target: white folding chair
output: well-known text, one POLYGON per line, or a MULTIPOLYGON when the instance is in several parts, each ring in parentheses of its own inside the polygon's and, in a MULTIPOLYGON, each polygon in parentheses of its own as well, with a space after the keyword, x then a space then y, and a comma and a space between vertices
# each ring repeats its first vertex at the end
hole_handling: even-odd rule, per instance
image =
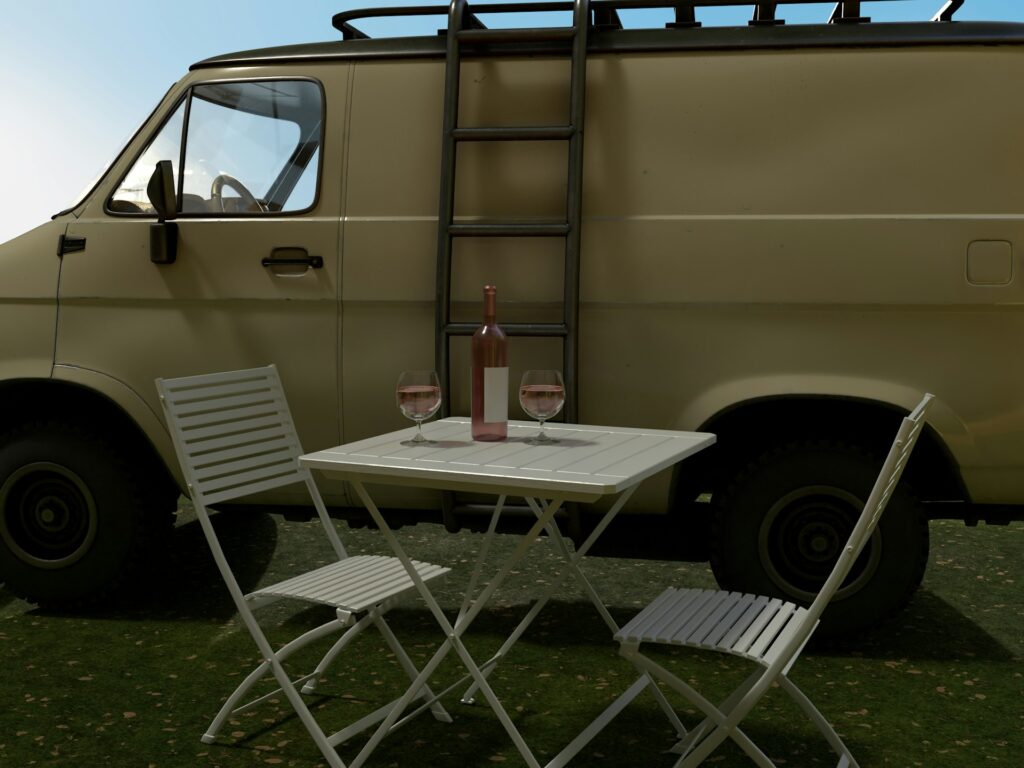
MULTIPOLYGON (((408 676, 415 681, 418 671, 382 616, 400 597, 416 589, 408 572, 396 557, 348 556, 308 469, 300 467, 297 460, 302 451, 275 366, 173 379, 158 379, 156 383, 167 422, 198 518, 224 580, 263 660, 230 695, 201 740, 211 744, 227 719, 283 692, 332 768, 346 768, 334 747, 388 716, 390 704, 333 734, 327 736, 312 715, 299 692, 309 694, 335 657, 366 627, 376 626, 408 676), (226 559, 208 515, 211 505, 294 483, 305 483, 337 561, 244 595, 226 559), (335 617, 274 650, 252 611, 284 597, 335 608, 335 617), (343 632, 312 672, 291 680, 282 663, 297 650, 337 632, 343 632), (271 673, 280 687, 245 704, 238 704, 251 688, 271 673)), ((436 719, 450 723, 450 717, 425 684, 418 694, 427 702, 410 717, 429 708, 436 719)), ((426 582, 446 574, 451 569, 413 561, 420 578, 426 582)))
POLYGON ((897 483, 924 424, 924 418, 933 396, 928 394, 908 417, 904 418, 876 482, 834 568, 811 605, 806 608, 776 598, 712 590, 668 588, 615 635, 621 652, 643 675, 583 732, 591 738, 649 685, 681 738, 671 751, 680 754, 674 768, 691 768, 699 765, 727 738, 733 739, 757 765, 767 768, 775 765, 738 726, 774 682, 787 692, 810 718, 839 757, 837 768, 855 768, 858 764, 836 732, 809 699, 788 677, 788 673, 819 622, 820 616, 845 579, 872 534, 897 483), (644 643, 664 644, 725 653, 757 663, 758 668, 717 707, 677 676, 639 650, 644 643), (662 681, 691 702, 706 716, 694 729, 687 732, 654 681, 662 681))

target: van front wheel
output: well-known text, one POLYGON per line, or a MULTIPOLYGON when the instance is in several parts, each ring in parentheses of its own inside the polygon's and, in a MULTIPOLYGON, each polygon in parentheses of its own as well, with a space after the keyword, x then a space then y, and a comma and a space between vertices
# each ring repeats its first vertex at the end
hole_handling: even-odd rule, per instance
MULTIPOLYGON (((825 442, 791 443, 765 453, 738 474, 724 492, 713 496, 714 512, 711 535, 711 568, 723 589, 777 596, 805 605, 810 603, 831 571, 859 515, 882 463, 857 446, 825 442)), ((928 524, 904 479, 892 496, 881 521, 822 618, 821 635, 838 636, 872 627, 904 606, 921 582, 928 557, 928 524)))
POLYGON ((99 435, 72 425, 48 422, 20 427, 0 438, 0 580, 17 596, 48 607, 79 607, 103 601, 131 579, 146 557, 160 516, 147 514, 145 490, 128 461, 99 435))

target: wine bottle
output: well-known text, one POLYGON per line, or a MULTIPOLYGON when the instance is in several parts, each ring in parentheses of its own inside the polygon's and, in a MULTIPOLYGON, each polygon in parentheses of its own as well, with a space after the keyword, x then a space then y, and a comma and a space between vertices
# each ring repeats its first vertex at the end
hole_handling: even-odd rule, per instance
POLYGON ((487 284, 484 288, 484 322, 475 332, 472 339, 471 400, 471 432, 473 440, 494 441, 507 439, 508 426, 508 384, 507 339, 505 334, 496 322, 496 287, 487 284))

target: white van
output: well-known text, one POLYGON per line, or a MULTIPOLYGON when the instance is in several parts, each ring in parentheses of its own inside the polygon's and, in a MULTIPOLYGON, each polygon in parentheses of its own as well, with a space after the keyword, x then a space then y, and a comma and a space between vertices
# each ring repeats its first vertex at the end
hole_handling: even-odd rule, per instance
MULTIPOLYGON (((82 202, 0 248, 0 577, 15 594, 48 605, 88 604, 130 582, 168 532, 182 487, 153 379, 277 363, 307 451, 403 426, 392 392, 401 369, 438 367, 450 413, 467 412, 468 333, 479 320, 481 285, 498 285, 499 322, 509 330, 512 380, 527 368, 562 367, 570 384, 568 419, 589 423, 712 431, 719 437, 714 451, 646 484, 614 542, 623 553, 710 561, 723 587, 805 598, 827 574, 900 419, 926 390, 938 395, 904 483, 828 618, 834 631, 870 625, 901 606, 922 578, 928 555, 928 519, 1000 522, 1024 519, 1024 364, 1014 345, 1024 340, 1024 142, 1024 24, 953 21, 954 1, 933 22, 869 23, 856 2, 839 3, 828 25, 780 25, 786 3, 754 3, 749 27, 700 28, 692 7, 732 2, 642 2, 667 9, 657 28, 623 28, 619 13, 639 3, 623 0, 544 4, 523 11, 531 28, 501 31, 501 7, 453 2, 445 35, 371 39, 364 23, 370 15, 423 15, 424 8, 375 9, 338 14, 339 41, 230 54, 198 63, 177 83, 82 202), (566 33, 535 24, 545 10, 574 8, 566 33)), ((396 518, 472 527, 480 524, 471 499, 381 489, 396 518)), ((248 500, 251 505, 294 513, 300 495, 276 492, 248 500)), ((341 516, 359 505, 342 484, 322 488, 341 516)), ((584 533, 591 518, 583 508, 565 523, 584 533)))

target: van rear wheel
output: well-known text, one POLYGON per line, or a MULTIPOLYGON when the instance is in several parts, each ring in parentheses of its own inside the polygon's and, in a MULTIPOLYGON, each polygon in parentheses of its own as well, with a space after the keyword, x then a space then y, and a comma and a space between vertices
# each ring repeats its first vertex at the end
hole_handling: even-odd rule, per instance
POLYGON ((147 558, 161 521, 170 520, 169 516, 149 514, 146 490, 125 456, 120 455, 103 437, 76 426, 55 421, 23 426, 0 438, 0 580, 17 596, 50 608, 76 608, 105 601, 133 578, 147 558))
MULTIPOLYGON (((825 442, 795 442, 765 453, 739 473, 723 493, 715 494, 711 539, 711 565, 717 580, 724 589, 777 596, 805 605, 810 603, 830 573, 860 513, 882 463, 857 446, 825 442)), ((824 636, 838 636, 872 627, 903 607, 921 582, 928 557, 928 523, 904 479, 894 493, 877 528, 823 616, 819 632, 824 636)))

